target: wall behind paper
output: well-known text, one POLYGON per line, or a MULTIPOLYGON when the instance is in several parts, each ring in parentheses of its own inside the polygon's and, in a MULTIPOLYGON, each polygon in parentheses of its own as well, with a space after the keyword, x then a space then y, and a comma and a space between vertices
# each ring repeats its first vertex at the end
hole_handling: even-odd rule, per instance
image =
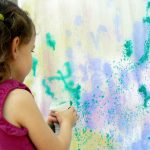
POLYGON ((36 26, 37 31, 37 35, 35 52, 33 56, 33 66, 32 71, 26 81, 26 82, 32 89, 39 107, 44 117, 47 118, 49 106, 53 104, 60 104, 65 102, 72 101, 80 116, 80 118, 74 130, 72 142, 71 146, 71 150, 102 150, 107 149, 122 150, 146 150, 150 149, 150 107, 149 103, 150 95, 150 78, 149 80, 150 66, 149 54, 150 46, 150 23, 149 14, 150 2, 145 0, 134 0, 130 1, 118 0, 68 0, 32 0, 19 0, 19 5, 30 13, 36 26))

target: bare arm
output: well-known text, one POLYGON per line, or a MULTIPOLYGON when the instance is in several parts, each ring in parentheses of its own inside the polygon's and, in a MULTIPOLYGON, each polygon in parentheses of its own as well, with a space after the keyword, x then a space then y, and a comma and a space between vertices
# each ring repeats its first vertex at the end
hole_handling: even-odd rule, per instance
MULTIPOLYGON (((28 92, 24 90, 18 89, 12 92, 9 97, 11 100, 10 105, 9 103, 7 104, 11 106, 11 102, 15 101, 15 107, 13 104, 13 117, 15 120, 17 122, 22 126, 28 129, 30 138, 38 150, 51 150, 49 149, 56 150, 66 150, 69 148, 71 140, 72 128, 72 126, 70 122, 64 121, 61 123, 60 133, 58 136, 53 133, 53 132, 45 121, 37 106, 37 105, 32 95, 28 92)), ((56 114, 56 118, 57 117, 60 115, 56 114)))

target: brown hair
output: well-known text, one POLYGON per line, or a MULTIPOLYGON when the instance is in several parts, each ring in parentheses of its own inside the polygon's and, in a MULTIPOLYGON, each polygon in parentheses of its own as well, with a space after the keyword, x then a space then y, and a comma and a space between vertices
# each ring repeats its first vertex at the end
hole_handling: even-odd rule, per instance
POLYGON ((4 79, 7 74, 10 73, 9 70, 8 60, 10 59, 12 55, 11 51, 11 47, 13 39, 17 36, 20 38, 20 45, 23 44, 27 44, 30 40, 35 29, 34 25, 32 21, 28 15, 28 13, 19 8, 17 5, 7 0, 0 0, 0 14, 3 15, 4 19, 5 20, 0 20, 0 82, 4 79))

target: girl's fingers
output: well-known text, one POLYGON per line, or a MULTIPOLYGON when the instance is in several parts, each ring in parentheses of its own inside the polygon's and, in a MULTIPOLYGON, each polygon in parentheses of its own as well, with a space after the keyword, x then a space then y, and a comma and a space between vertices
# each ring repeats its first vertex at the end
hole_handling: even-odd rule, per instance
POLYGON ((52 116, 48 116, 48 122, 51 122, 49 123, 54 122, 58 122, 57 118, 52 116))
POLYGON ((57 118, 57 112, 55 111, 51 111, 49 114, 49 116, 51 116, 57 118))
POLYGON ((75 111, 75 109, 76 108, 72 107, 67 108, 73 111, 75 111))
POLYGON ((55 116, 55 111, 50 111, 49 115, 55 116))

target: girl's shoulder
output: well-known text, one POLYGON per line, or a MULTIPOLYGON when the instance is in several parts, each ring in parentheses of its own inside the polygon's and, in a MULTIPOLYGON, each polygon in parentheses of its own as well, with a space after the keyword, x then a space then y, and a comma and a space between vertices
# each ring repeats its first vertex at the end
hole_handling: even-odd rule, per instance
POLYGON ((30 92, 31 94, 31 92, 27 85, 25 85, 25 84, 18 81, 17 80, 9 79, 10 80, 6 80, 1 83, 0 84, 0 92, 1 96, 3 93, 5 96, 5 92, 6 94, 12 91, 13 90, 18 88, 19 89, 24 89, 30 92))
POLYGON ((25 105, 30 102, 27 100, 33 99, 33 96, 27 91, 23 89, 15 89, 11 91, 6 98, 3 109, 3 116, 7 121, 16 126, 21 128, 21 126, 18 122, 18 121, 17 117, 18 119, 19 111, 24 107, 28 107, 26 106, 25 105))
POLYGON ((25 107, 24 104, 24 100, 27 99, 33 98, 33 97, 29 88, 24 84, 18 81, 14 80, 7 80, 0 84, 0 105, 1 109, 0 109, 2 112, 1 111, 2 116, 1 117, 7 121, 9 123, 16 127, 22 128, 20 127, 22 126, 18 123, 17 118, 18 115, 20 115, 15 113, 18 112, 19 107, 25 107))

